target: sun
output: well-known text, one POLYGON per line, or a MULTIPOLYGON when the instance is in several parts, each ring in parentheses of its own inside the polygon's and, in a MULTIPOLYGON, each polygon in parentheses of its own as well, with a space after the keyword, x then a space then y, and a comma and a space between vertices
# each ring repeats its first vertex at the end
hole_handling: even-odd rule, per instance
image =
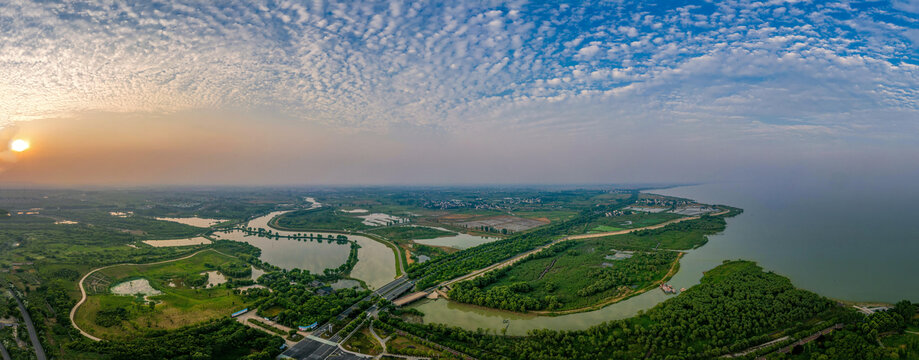
POLYGON ((28 141, 21 139, 14 139, 10 144, 10 149, 16 152, 22 152, 28 149, 29 149, 30 145, 28 141))

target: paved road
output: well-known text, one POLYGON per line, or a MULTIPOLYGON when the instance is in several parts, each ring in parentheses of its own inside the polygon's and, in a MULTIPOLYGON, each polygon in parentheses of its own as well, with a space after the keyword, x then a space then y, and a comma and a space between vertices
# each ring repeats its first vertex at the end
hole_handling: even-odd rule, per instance
POLYGON ((0 343, 0 358, 1 356, 3 360, 11 360, 10 354, 9 354, 7 350, 3 345, 4 344, 0 343))
POLYGON ((30 316, 27 310, 22 302, 19 298, 15 291, 11 291, 13 297, 17 302, 25 324, 26 324, 28 333, 34 349, 38 360, 47 360, 47 358, 41 343, 38 337, 37 332, 30 316))
MULTIPOLYGON (((327 340, 319 340, 308 337, 302 340, 281 354, 279 358, 292 359, 308 359, 312 360, 325 359, 364 359, 365 357, 350 353, 345 351, 338 346, 331 345, 330 343, 340 343, 347 334, 342 334, 340 331, 327 340)), ((369 300, 375 294, 391 301, 410 289, 414 287, 414 282, 403 276, 377 289, 374 293, 363 300, 369 300)), ((338 315, 337 319, 345 319, 354 311, 358 309, 356 304, 338 315)), ((314 331, 313 335, 318 336, 331 328, 331 324, 326 324, 314 331)), ((367 312, 373 314, 379 309, 374 305, 367 309, 367 312)))
POLYGON ((350 360, 365 359, 367 358, 359 356, 344 351, 335 346, 312 340, 303 340, 287 350, 279 356, 279 358, 288 359, 308 359, 312 360, 329 359, 346 359, 350 360))

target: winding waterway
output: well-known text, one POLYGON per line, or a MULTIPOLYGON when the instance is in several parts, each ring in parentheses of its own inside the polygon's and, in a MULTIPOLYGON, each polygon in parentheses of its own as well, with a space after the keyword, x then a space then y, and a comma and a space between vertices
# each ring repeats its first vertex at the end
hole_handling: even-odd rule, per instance
MULTIPOLYGON (((350 252, 350 245, 326 240, 319 242, 315 240, 259 237, 255 235, 246 235, 241 230, 227 233, 216 233, 222 238, 250 243, 262 250, 261 260, 285 269, 298 268, 321 274, 324 269, 338 267, 346 261, 350 252)), ((357 242, 361 247, 358 251, 358 261, 351 273, 351 277, 362 280, 374 289, 395 279, 395 260, 392 250, 385 245, 363 236, 347 234, 348 239, 357 242)), ((248 223, 247 227, 270 229, 275 233, 282 236, 301 234, 321 235, 326 238, 340 235, 336 233, 304 231, 300 232, 277 230, 267 225, 271 219, 286 212, 277 211, 254 219, 248 223)))
MULTIPOLYGON (((705 246, 687 252, 680 262, 680 270, 669 283, 676 288, 689 287, 698 283, 704 272, 727 260, 744 259, 756 261, 766 269, 790 277, 795 285, 834 298, 847 300, 893 302, 903 299, 919 301, 919 284, 914 277, 919 271, 916 255, 919 251, 919 222, 915 222, 915 205, 919 199, 916 193, 871 191, 842 186, 801 185, 789 187, 764 187, 747 183, 711 184, 654 190, 653 193, 690 198, 704 203, 729 205, 743 208, 745 213, 727 220, 727 228, 723 233, 711 236, 705 246)), ((450 324, 473 330, 481 327, 499 334, 506 326, 508 335, 524 335, 531 329, 549 328, 560 330, 584 329, 603 322, 630 317, 667 299, 661 291, 653 290, 596 311, 553 317, 532 316, 484 308, 442 300, 425 300, 411 306, 426 313, 425 322, 450 324)))

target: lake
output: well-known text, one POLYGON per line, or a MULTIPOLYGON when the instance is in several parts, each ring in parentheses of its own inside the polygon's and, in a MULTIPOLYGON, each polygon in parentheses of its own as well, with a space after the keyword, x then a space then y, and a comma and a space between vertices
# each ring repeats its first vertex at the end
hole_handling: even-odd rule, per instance
MULTIPOLYGON (((336 268, 346 261, 350 252, 350 245, 324 240, 320 243, 315 240, 259 237, 255 235, 247 235, 240 230, 227 233, 215 233, 222 238, 250 243, 262 250, 261 260, 285 269, 298 268, 308 270, 313 273, 320 273, 327 268, 336 268)), ((395 279, 395 258, 391 249, 385 245, 363 236, 347 234, 348 239, 357 242, 361 247, 358 251, 358 262, 349 276, 365 281, 370 288, 377 288, 395 279)), ((280 235, 308 234, 321 235, 326 238, 330 235, 337 236, 337 233, 320 232, 300 232, 277 230, 270 227, 268 223, 271 219, 287 211, 278 211, 253 219, 248 223, 247 227, 269 229, 280 235)))
MULTIPOLYGON (((727 260, 738 259, 755 260, 766 269, 790 277, 795 285, 835 299, 858 301, 894 302, 903 299, 919 302, 919 282, 915 281, 915 274, 919 273, 919 223, 912 220, 919 195, 910 191, 870 191, 854 186, 824 186, 820 184, 787 186, 759 186, 748 183, 729 183, 681 187, 648 191, 653 193, 689 198, 703 203, 724 204, 743 208, 745 213, 727 220, 728 225, 723 233, 711 236, 707 244, 686 254, 680 262, 680 270, 669 283, 676 288, 689 287, 698 283, 704 272, 727 260)), ((483 328, 498 333, 507 325, 507 335, 525 335, 528 330, 543 328, 562 330, 584 329, 602 322, 630 317, 669 298, 659 290, 653 290, 596 311, 553 317, 525 315, 461 304, 444 300, 425 300, 410 306, 425 312, 425 322, 444 323, 470 329, 483 328)))
MULTIPOLYGON (((710 184, 652 191, 659 194, 690 198, 706 203, 720 203, 744 208, 744 214, 728 220, 726 232, 710 237, 710 243, 693 252, 696 262, 710 264, 701 267, 713 267, 725 259, 744 259, 756 261, 766 269, 789 277, 795 285, 835 299, 868 302, 894 302, 904 299, 919 301, 919 282, 914 278, 919 272, 919 224, 916 220, 919 192, 909 188, 840 183, 821 183, 797 182, 792 184, 762 185, 747 183, 710 184)), ((681 268, 680 274, 693 271, 696 277, 701 277, 701 270, 681 268)))

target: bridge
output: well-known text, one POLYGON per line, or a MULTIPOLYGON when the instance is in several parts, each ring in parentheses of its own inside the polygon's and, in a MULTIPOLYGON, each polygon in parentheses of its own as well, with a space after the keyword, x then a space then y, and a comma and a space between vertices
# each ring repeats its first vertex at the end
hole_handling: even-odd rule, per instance
MULTIPOLYGON (((372 356, 349 352, 341 347, 341 343, 345 341, 350 334, 344 334, 340 331, 328 339, 324 339, 318 336, 331 330, 331 323, 327 323, 279 355, 276 359, 308 359, 312 360, 327 359, 335 359, 350 360, 372 358, 372 356)), ((392 301, 407 291, 413 288, 415 284, 406 277, 402 276, 376 290, 369 296, 361 301, 370 300, 375 294, 387 300, 392 301)), ((360 301, 341 312, 337 317, 338 321, 344 319, 358 309, 357 305, 360 301)), ((374 304, 366 311, 371 314, 375 314, 378 309, 374 304)))

